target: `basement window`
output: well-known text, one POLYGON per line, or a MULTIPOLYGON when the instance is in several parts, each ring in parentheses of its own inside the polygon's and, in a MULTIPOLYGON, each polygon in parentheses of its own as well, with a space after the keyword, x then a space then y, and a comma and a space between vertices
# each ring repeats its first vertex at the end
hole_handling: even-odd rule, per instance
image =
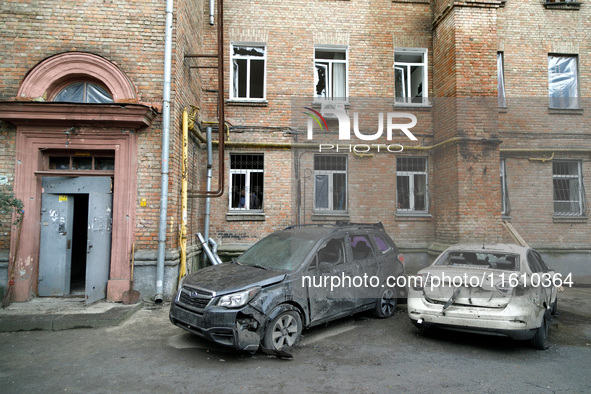
POLYGON ((427 158, 407 157, 400 157, 396 159, 397 165, 396 179, 397 193, 397 213, 427 213, 428 209, 428 188, 427 165, 427 158))
POLYGON ((553 176, 554 198, 554 215, 559 216, 580 216, 584 215, 586 210, 585 201, 585 195, 582 174, 582 161, 553 161, 553 176))
POLYGON ((235 100, 254 101, 261 101, 265 99, 266 47, 263 45, 243 45, 231 44, 231 62, 232 66, 231 75, 231 99, 235 100))
POLYGON ((557 109, 578 109, 580 106, 578 76, 578 57, 575 55, 548 55, 548 74, 549 96, 549 107, 557 109))
POLYGON ((230 154, 230 174, 229 197, 230 204, 229 209, 236 212, 245 211, 262 211, 263 207, 264 189, 263 185, 264 175, 264 156, 261 154, 230 154))

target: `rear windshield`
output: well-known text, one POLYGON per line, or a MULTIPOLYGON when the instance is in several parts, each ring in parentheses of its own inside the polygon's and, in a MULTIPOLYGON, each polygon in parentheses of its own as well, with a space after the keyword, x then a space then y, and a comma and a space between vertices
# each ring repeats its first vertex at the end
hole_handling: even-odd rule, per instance
POLYGON ((436 265, 440 266, 469 267, 485 268, 502 270, 515 271, 519 270, 519 255, 508 253, 493 252, 473 251, 448 251, 437 260, 436 265))
POLYGON ((317 242, 315 239, 304 239, 296 237, 292 237, 289 232, 278 232, 270 235, 255 244, 236 260, 239 264, 263 267, 268 269, 286 271, 292 271, 298 268, 302 263, 305 258, 317 242))

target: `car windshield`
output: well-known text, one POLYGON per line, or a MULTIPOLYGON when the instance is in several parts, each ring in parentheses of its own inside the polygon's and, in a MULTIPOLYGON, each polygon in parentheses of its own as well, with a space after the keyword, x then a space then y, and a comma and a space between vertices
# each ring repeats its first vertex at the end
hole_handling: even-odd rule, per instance
POLYGON ((317 241, 313 239, 309 239, 293 237, 290 232, 279 232, 270 235, 255 244, 237 259, 237 263, 245 265, 256 266, 267 269, 287 271, 292 271, 298 268, 313 247, 317 241))
POLYGON ((517 271, 519 268, 519 258, 518 254, 498 252, 472 251, 459 251, 449 251, 439 258, 438 259, 435 265, 442 266, 467 267, 475 268, 473 267, 513 271, 517 271))

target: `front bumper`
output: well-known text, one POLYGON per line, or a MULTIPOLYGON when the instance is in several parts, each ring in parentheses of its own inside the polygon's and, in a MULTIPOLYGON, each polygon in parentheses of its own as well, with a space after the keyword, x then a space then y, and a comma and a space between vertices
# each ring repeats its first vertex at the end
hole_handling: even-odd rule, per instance
POLYGON ((415 294, 408 297, 408 314, 411 320, 418 326, 428 327, 432 326, 459 331, 506 336, 516 340, 526 340, 532 338, 541 324, 541 319, 544 313, 543 309, 536 308, 532 303, 530 307, 524 304, 517 307, 510 304, 503 308, 488 308, 452 305, 443 312, 443 305, 429 302, 422 297, 415 294))
POLYGON ((169 314, 170 321, 175 325, 214 343, 224 346, 231 347, 239 350, 254 351, 258 349, 261 339, 261 334, 262 328, 266 322, 265 316, 248 305, 239 309, 229 309, 221 307, 210 307, 205 309, 202 314, 192 311, 181 306, 172 301, 169 314))

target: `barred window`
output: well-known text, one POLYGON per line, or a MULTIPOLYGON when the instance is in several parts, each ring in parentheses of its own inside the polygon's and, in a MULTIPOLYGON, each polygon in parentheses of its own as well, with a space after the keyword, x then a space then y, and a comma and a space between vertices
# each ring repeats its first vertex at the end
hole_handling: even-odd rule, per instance
POLYGON ((229 209, 238 211, 245 210, 262 210, 263 206, 264 190, 263 186, 264 172, 264 156, 261 154, 230 154, 230 190, 229 195, 230 205, 229 209))
POLYGON ((314 210, 347 211, 347 157, 342 155, 316 155, 314 158, 314 210))
POLYGON ((427 158, 399 157, 397 160, 397 212, 428 212, 428 190, 427 167, 427 158))
POLYGON ((566 216, 580 216, 584 215, 585 211, 584 191, 582 173, 582 162, 578 161, 553 161, 553 176, 554 198, 554 214, 566 216))

